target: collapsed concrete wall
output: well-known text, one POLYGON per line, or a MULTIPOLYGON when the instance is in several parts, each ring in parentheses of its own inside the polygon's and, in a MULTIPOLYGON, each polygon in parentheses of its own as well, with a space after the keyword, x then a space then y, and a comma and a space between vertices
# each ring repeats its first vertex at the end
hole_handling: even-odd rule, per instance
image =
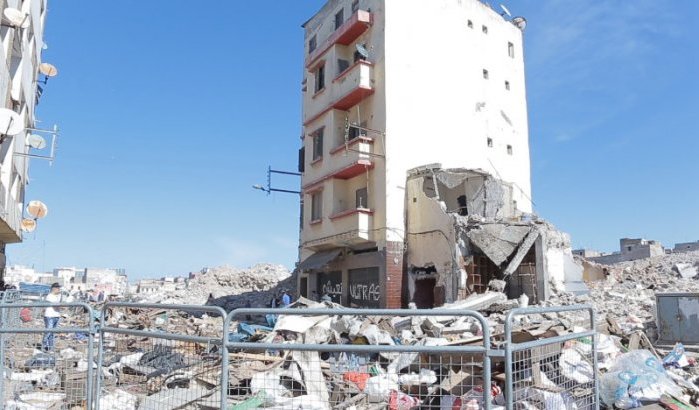
POLYGON ((408 299, 419 307, 431 307, 453 302, 471 294, 485 292, 493 279, 504 281, 504 289, 510 298, 525 294, 533 300, 545 300, 552 292, 551 285, 557 289, 578 292, 586 291, 582 281, 583 268, 573 257, 569 237, 545 221, 517 213, 510 185, 480 170, 453 169, 443 170, 437 164, 410 170, 406 184, 407 258, 408 299))

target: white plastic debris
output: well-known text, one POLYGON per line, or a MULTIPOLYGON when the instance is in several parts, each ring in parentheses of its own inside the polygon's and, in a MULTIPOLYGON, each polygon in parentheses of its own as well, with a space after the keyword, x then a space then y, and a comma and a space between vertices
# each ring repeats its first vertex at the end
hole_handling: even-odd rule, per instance
POLYGON ((570 379, 582 384, 591 382, 594 377, 594 370, 589 362, 578 352, 572 348, 564 348, 562 351, 559 361, 561 372, 566 378, 570 379))
POLYGON ((399 383, 404 386, 414 386, 424 384, 430 385, 436 383, 437 381, 436 373, 434 371, 427 369, 420 369, 419 374, 412 373, 399 376, 399 383))
POLYGON ((371 377, 367 381, 364 391, 368 396, 370 402, 380 402, 388 400, 392 390, 400 390, 397 382, 399 377, 395 374, 385 374, 371 377))

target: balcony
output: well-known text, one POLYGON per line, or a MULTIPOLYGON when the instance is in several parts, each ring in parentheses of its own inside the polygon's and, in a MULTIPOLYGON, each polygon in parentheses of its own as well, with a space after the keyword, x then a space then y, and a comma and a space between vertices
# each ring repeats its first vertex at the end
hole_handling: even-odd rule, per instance
POLYGON ((12 198, 10 196, 4 185, 0 185, 0 241, 7 243, 14 243, 21 242, 22 238, 21 230, 22 204, 18 203, 12 198))
POLYGON ((374 93, 373 80, 374 69, 372 63, 363 60, 359 60, 336 77, 329 86, 330 89, 325 89, 321 94, 320 92, 313 97, 316 102, 314 105, 315 112, 307 105, 308 110, 305 114, 304 126, 316 120, 332 109, 337 109, 342 111, 346 111, 374 93))
MULTIPOLYGON (((358 209, 352 209, 342 212, 333 215, 329 218, 331 222, 330 231, 325 232, 329 234, 319 238, 314 238, 311 234, 306 242, 302 246, 315 251, 336 247, 349 246, 363 244, 369 242, 373 242, 373 211, 369 209, 360 208, 358 209)), ((303 233, 308 235, 308 232, 303 233)))
POLYGON ((352 17, 330 35, 327 40, 307 56, 305 63, 307 68, 311 66, 335 44, 348 45, 352 43, 368 29, 373 24, 373 16, 369 11, 359 10, 351 16, 352 17))
POLYGON ((328 161, 332 167, 330 171, 324 173, 324 175, 303 185, 303 190, 307 193, 316 189, 325 181, 331 179, 340 179, 345 180, 353 178, 366 172, 366 171, 374 168, 373 153, 373 139, 365 137, 357 137, 349 142, 347 145, 341 145, 331 150, 332 161, 328 161))

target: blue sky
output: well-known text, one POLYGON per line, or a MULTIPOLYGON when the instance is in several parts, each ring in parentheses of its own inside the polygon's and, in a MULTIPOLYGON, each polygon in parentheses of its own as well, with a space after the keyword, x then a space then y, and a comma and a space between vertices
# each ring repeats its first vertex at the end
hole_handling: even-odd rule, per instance
MULTIPOLYGON (((267 165, 284 170, 295 170, 299 142, 303 33, 300 25, 323 4, 323 0, 218 1, 196 8, 192 2, 159 0, 107 2, 54 0, 49 3, 44 60, 58 66, 60 74, 47 85, 37 114, 47 128, 56 122, 62 130, 55 165, 33 160, 27 198, 47 202, 50 214, 22 244, 8 246, 8 261, 47 270, 57 266, 125 267, 133 278, 180 274, 223 263, 243 267, 262 261, 294 265, 298 240, 298 203, 295 195, 262 193, 251 189, 252 184, 265 182, 267 165)), ((666 244, 699 239, 699 181, 697 122, 699 105, 697 29, 693 18, 699 13, 699 1, 512 0, 506 4, 513 13, 527 17, 529 24, 525 35, 533 185, 536 212, 572 235, 575 246, 615 251, 621 236, 655 238, 666 244)), ((298 182, 292 177, 275 177, 275 185, 294 189, 298 182)))

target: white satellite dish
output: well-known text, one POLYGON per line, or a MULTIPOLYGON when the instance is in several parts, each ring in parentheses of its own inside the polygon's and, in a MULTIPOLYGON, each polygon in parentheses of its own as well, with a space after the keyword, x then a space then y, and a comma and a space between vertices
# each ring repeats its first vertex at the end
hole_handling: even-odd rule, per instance
POLYGON ((31 148, 38 149, 42 149, 46 147, 47 143, 45 139, 41 136, 36 134, 31 134, 27 137, 26 144, 27 145, 31 147, 31 148))
POLYGON ((18 28, 26 28, 29 26, 29 22, 28 15, 15 8, 6 8, 3 12, 3 16, 6 21, 13 27, 18 28))
POLYGON ((53 65, 48 63, 41 63, 39 66, 39 71, 43 74, 48 77, 52 77, 57 76, 58 72, 57 68, 53 65))
POLYGON ((5 108, 0 108, 0 134, 9 135, 15 135, 20 133, 24 130, 24 126, 22 121, 20 115, 13 111, 9 109, 5 108))
POLYGON ((30 233, 34 231, 35 230, 37 226, 37 222, 35 220, 27 218, 24 218, 21 222, 21 230, 24 232, 30 233))
POLYGON ((48 207, 42 202, 37 200, 33 200, 28 203, 26 208, 27 212, 36 219, 40 219, 46 216, 48 212, 48 207))
POLYGON ((520 16, 521 17, 516 17, 512 19, 512 23, 518 28, 522 31, 524 31, 526 27, 527 23, 526 19, 525 18, 520 16))
POLYGON ((362 57, 367 58, 369 57, 369 53, 365 46, 361 44, 357 43, 355 47, 357 51, 362 57))
POLYGON ((500 8, 502 9, 503 13, 500 15, 502 16, 506 15, 510 17, 512 17, 511 13, 510 12, 507 7, 502 4, 500 4, 500 8))

